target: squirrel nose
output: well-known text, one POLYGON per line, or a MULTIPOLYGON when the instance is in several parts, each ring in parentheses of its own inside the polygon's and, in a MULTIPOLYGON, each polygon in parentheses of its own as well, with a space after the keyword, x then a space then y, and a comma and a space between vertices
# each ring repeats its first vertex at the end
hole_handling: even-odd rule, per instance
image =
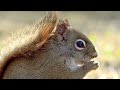
POLYGON ((98 56, 97 52, 95 52, 92 54, 92 58, 96 58, 98 56))

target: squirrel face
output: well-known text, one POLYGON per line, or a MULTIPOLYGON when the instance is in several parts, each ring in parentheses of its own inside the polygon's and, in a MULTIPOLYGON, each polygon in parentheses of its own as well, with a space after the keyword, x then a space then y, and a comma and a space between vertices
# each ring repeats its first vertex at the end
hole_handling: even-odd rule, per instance
POLYGON ((77 58, 77 62, 80 62, 78 61, 83 62, 87 62, 96 57, 97 57, 97 53, 93 44, 92 43, 83 33, 75 31, 76 30, 71 30, 67 36, 68 36, 67 46, 73 51, 71 52, 73 56, 73 57, 77 58))
POLYGON ((94 46, 91 41, 87 38, 87 36, 82 33, 77 31, 74 29, 68 27, 68 23, 67 25, 63 20, 63 24, 59 24, 56 31, 57 32, 57 36, 56 34, 58 40, 57 40, 59 44, 60 42, 60 51, 64 52, 63 53, 63 57, 64 55, 68 55, 73 58, 74 58, 75 63, 80 64, 86 63, 90 61, 92 59, 96 57, 97 57, 97 53, 94 46))

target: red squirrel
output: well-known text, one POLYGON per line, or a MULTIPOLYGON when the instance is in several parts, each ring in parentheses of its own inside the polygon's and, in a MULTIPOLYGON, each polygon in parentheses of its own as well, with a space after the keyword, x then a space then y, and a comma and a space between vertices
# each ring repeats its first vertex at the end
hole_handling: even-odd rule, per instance
POLYGON ((46 15, 40 22, 30 26, 26 27, 21 31, 15 34, 6 41, 6 45, 1 49, 0 54, 0 78, 3 79, 81 79, 89 72, 93 70, 95 70, 99 67, 98 63, 96 63, 93 61, 91 61, 92 59, 97 57, 97 53, 94 46, 90 40, 81 32, 75 31, 77 30, 73 28, 72 29, 68 20, 59 19, 59 18, 56 11, 51 11, 46 14, 46 15))

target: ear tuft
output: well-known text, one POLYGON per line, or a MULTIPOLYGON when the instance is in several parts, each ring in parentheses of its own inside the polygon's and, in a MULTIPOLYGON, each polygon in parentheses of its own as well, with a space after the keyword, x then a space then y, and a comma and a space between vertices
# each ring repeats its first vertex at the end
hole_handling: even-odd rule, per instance
POLYGON ((60 19, 57 25, 56 29, 56 33, 63 35, 65 32, 69 30, 70 26, 70 25, 67 19, 64 20, 60 19))

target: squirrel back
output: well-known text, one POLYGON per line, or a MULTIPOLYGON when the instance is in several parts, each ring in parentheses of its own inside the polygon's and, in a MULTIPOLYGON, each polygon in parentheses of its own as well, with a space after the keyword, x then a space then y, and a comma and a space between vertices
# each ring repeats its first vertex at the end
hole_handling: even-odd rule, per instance
POLYGON ((1 50, 0 53, 0 76, 2 75, 4 68, 11 59, 16 57, 23 56, 29 56, 31 53, 32 52, 42 47, 42 46, 47 40, 51 35, 52 31, 53 32, 56 25, 57 19, 58 19, 57 14, 57 12, 53 11, 52 12, 48 12, 44 18, 43 17, 41 21, 30 26, 26 26, 22 31, 20 29, 20 32, 14 34, 5 41, 4 46, 1 50))
POLYGON ((81 32, 77 32, 75 29, 71 28, 69 22, 66 20, 59 19, 59 22, 56 12, 51 11, 53 12, 48 12, 48 13, 41 21, 41 22, 34 25, 30 27, 25 28, 22 30, 27 30, 14 36, 9 40, 8 45, 5 46, 0 53, 0 70, 1 78, 40 78, 44 79, 44 78, 48 79, 55 78, 83 78, 88 72, 92 70, 96 70, 98 68, 98 64, 90 60, 98 56, 94 46, 90 40, 82 33, 81 32), (15 60, 8 65, 6 71, 4 68, 10 60, 15 60), (36 53, 31 57, 34 52, 36 53), (4 76, 3 74, 4 71, 4 76))

